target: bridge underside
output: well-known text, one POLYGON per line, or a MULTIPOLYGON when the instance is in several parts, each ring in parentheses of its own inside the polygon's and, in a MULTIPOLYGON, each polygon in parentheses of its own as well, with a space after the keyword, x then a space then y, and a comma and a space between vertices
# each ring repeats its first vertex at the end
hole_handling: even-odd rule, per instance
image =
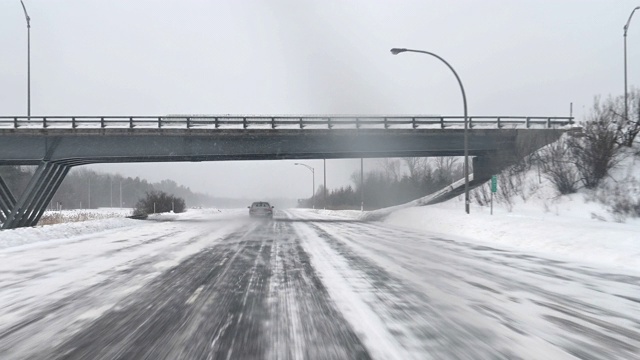
MULTIPOLYGON (((71 167, 95 163, 212 161, 239 160, 323 159, 361 158, 464 156, 464 129, 399 129, 395 130, 359 129, 328 130, 324 129, 294 130, 204 130, 196 132, 178 129, 85 129, 0 129, 0 165, 38 165, 37 170, 24 192, 16 198, 0 177, 0 221, 3 229, 35 226, 71 167)), ((468 131, 468 151, 473 160, 473 186, 480 185, 501 170, 541 147, 557 140, 565 130, 558 129, 474 129, 468 131)))

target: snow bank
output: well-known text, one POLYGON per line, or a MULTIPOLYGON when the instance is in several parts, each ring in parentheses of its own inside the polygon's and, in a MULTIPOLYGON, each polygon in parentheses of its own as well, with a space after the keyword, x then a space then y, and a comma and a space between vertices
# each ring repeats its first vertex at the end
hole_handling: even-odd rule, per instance
POLYGON ((472 203, 471 214, 464 213, 464 203, 461 196, 440 204, 421 206, 430 196, 405 204, 369 212, 332 212, 336 215, 364 220, 380 220, 388 224, 425 231, 460 237, 462 241, 541 254, 546 257, 563 259, 637 271, 640 267, 640 219, 621 216, 612 212, 611 202, 621 195, 611 191, 612 185, 623 188, 623 195, 636 200, 640 194, 640 169, 639 158, 629 153, 599 189, 592 191, 583 190, 568 196, 559 196, 550 182, 533 169, 525 177, 522 194, 513 196, 510 203, 494 203, 494 214, 490 215, 490 207, 472 203))
MULTIPOLYGON (((500 207, 494 209, 494 216, 489 211, 480 207, 472 207, 470 216, 465 213, 463 202, 459 201, 423 207, 399 210, 383 221, 389 224, 420 230, 464 237, 464 241, 536 253, 546 256, 632 270, 640 269, 640 223, 624 223, 606 222, 579 216, 559 215, 552 213, 536 212, 523 210, 510 212, 500 207)), ((565 212, 570 213, 572 206, 589 208, 588 204, 578 202, 562 205, 565 212)))
MULTIPOLYGON (((547 256, 633 270, 640 269, 640 219, 623 218, 624 223, 620 223, 621 217, 612 213, 610 205, 596 200, 615 197, 607 190, 610 182, 617 184, 632 184, 640 178, 640 170, 635 156, 627 156, 611 174, 598 191, 584 191, 567 196, 559 196, 550 182, 534 170, 526 176, 522 195, 513 197, 510 203, 494 203, 494 215, 490 215, 490 207, 472 204, 471 214, 464 213, 464 204, 461 196, 444 203, 429 206, 405 208, 395 211, 381 210, 389 214, 383 221, 389 224, 420 230, 464 237, 467 241, 537 253, 547 256)), ((629 196, 638 196, 638 193, 629 192, 629 196)))
MULTIPOLYGON (((140 226, 149 222, 124 218, 131 214, 131 209, 102 208, 90 210, 73 210, 53 211, 52 213, 60 214, 64 218, 74 219, 78 213, 94 215, 100 219, 76 222, 70 222, 0 231, 0 249, 18 246, 43 241, 67 239, 77 236, 81 236, 129 226, 140 226)), ((206 218, 212 214, 234 217, 243 210, 224 211, 217 209, 190 209, 186 212, 177 214, 171 213, 153 214, 149 216, 149 220, 157 222, 206 218)))
POLYGON ((75 222, 24 228, 5 230, 0 231, 0 249, 42 241, 71 238, 71 237, 89 234, 107 230, 129 226, 133 226, 139 223, 139 221, 125 218, 112 218, 108 219, 94 220, 79 222, 75 222))

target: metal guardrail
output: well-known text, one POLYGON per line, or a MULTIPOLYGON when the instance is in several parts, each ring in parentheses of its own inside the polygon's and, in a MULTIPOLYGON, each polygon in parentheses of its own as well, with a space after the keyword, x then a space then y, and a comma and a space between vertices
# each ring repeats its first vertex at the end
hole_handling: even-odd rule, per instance
MULTIPOLYGON (((96 128, 134 128, 209 129, 225 129, 229 128, 256 129, 296 128, 303 129, 307 127, 331 129, 338 127, 362 128, 381 127, 386 129, 400 127, 417 129, 421 127, 439 128, 444 129, 448 127, 464 127, 464 116, 458 116, 344 116, 332 116, 310 115, 297 116, 259 115, 172 115, 170 116, 6 116, 0 116, 0 129, 42 129, 53 128, 57 129, 96 128)), ((538 117, 516 116, 472 116, 468 118, 470 128, 478 126, 499 128, 523 126, 527 128, 536 127, 555 128, 573 124, 573 117, 538 117)))

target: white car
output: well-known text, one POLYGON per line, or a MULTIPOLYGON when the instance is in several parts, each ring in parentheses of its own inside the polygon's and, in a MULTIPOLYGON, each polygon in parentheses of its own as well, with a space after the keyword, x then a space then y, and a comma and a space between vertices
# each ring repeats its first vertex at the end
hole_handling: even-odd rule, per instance
POLYGON ((273 208, 275 207, 271 206, 268 202, 253 202, 252 205, 248 207, 249 209, 249 213, 250 217, 264 217, 273 218, 273 208))

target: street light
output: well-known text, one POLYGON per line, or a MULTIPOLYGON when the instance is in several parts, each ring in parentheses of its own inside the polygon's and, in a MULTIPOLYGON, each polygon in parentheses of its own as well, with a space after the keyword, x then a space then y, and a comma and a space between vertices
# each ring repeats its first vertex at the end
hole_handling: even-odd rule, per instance
POLYGON ((312 181, 312 208, 315 209, 315 173, 314 168, 308 165, 301 163, 294 163, 294 165, 298 165, 303 166, 310 170, 312 172, 312 176, 313 180, 312 181))
POLYGON ((20 0, 21 3, 23 8, 27 24, 28 42, 27 40, 28 50, 28 59, 27 63, 28 71, 27 75, 28 79, 28 86, 27 93, 28 91, 27 98, 28 102, 27 117, 29 121, 30 119, 31 112, 30 99, 30 18, 28 15, 25 4, 22 0, 20 0))
POLYGON ((624 88, 625 86, 624 93, 624 100, 625 104, 624 105, 625 116, 624 121, 628 121, 628 105, 627 101, 628 97, 627 86, 627 33, 629 25, 633 15, 636 10, 640 10, 640 6, 633 9, 623 29, 624 31, 624 88))
POLYGON ((394 55, 404 52, 410 52, 421 53, 433 56, 442 61, 453 73, 459 84, 462 94, 464 109, 464 170, 465 184, 464 188, 465 194, 465 210, 468 215, 470 212, 469 187, 469 175, 468 152, 468 126, 467 105, 466 96, 463 85, 457 73, 451 65, 441 57, 433 53, 421 50, 417 50, 401 48, 393 48, 389 51, 394 55))
POLYGON ((327 194, 326 185, 326 159, 323 159, 323 206, 326 211, 326 192, 327 194))

